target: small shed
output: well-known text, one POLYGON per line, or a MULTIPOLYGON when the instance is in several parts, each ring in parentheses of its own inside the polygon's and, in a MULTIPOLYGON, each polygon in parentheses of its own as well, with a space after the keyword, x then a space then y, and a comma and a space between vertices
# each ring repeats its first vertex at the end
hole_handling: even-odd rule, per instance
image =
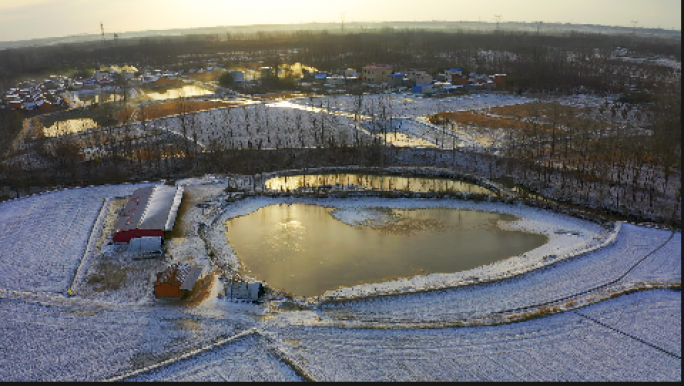
POLYGON ((157 274, 157 279, 154 284, 155 295, 156 299, 163 300, 178 300, 186 296, 192 289, 202 272, 202 268, 196 267, 191 267, 185 264, 176 263, 170 266, 165 270, 157 274))
POLYGON ((233 281, 232 279, 226 287, 226 297, 233 301, 254 301, 258 300, 260 296, 264 293, 264 288, 260 282, 251 282, 233 281))
POLYGON ((158 256, 163 254, 162 245, 162 238, 157 236, 157 237, 151 236, 153 237, 143 237, 131 239, 128 250, 130 255, 149 256, 158 256))

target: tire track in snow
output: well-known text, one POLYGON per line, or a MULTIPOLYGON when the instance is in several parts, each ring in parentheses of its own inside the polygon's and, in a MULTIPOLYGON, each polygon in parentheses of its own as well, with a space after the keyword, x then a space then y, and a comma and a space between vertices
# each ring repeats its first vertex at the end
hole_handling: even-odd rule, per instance
POLYGON ((115 377, 103 380, 103 382, 112 382, 119 381, 154 370, 197 355, 224 345, 246 336, 253 334, 258 334, 257 328, 251 328, 232 336, 221 340, 208 346, 193 350, 185 354, 165 360, 161 362, 115 377))
POLYGON ((671 352, 656 345, 646 341, 642 339, 627 333, 591 317, 585 315, 579 312, 575 311, 574 313, 581 317, 582 317, 597 324, 616 332, 634 340, 644 344, 664 353, 673 357, 681 360, 681 356, 671 352))

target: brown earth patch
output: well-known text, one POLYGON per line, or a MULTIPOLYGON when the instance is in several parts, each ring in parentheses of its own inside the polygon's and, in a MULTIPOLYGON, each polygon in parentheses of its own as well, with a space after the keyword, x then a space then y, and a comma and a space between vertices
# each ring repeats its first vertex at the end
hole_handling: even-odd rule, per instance
POLYGON ((110 263, 106 261, 100 261, 95 272, 86 277, 85 282, 92 285, 95 292, 103 292, 109 290, 118 290, 125 282, 129 272, 133 268, 127 267, 123 267, 119 265, 110 263))
MULTIPOLYGON (((144 107, 144 115, 146 120, 151 120, 178 114, 182 112, 187 113, 191 113, 215 109, 231 107, 242 105, 238 102, 210 101, 168 100, 161 102, 152 104, 144 107)), ((126 122, 131 120, 135 113, 139 121, 141 117, 141 106, 133 106, 119 112, 114 116, 119 122, 126 122)))
POLYGON ((441 112, 429 118, 430 122, 439 124, 447 119, 452 122, 459 125, 485 129, 485 128, 496 129, 523 129, 527 126, 524 122, 511 118, 495 117, 483 114, 467 111, 463 111, 459 112, 441 112))
POLYGON ((492 114, 513 117, 517 119, 541 116, 551 116, 555 114, 566 117, 573 115, 582 114, 582 108, 552 103, 527 103, 525 104, 513 105, 493 107, 488 110, 492 114))

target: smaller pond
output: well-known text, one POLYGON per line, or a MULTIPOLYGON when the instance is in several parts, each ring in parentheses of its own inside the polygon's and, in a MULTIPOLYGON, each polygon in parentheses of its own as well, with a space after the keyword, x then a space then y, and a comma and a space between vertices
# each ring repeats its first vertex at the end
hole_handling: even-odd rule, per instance
MULTIPOLYGON (((354 227, 335 218, 335 210, 316 205, 296 204, 269 205, 247 215, 228 220, 225 224, 227 240, 242 263, 242 273, 266 282, 272 287, 289 292, 296 296, 318 296, 330 290, 365 283, 379 282, 422 274, 460 272, 524 253, 545 244, 547 240, 546 236, 518 231, 503 231, 496 222, 517 220, 515 216, 479 211, 440 208, 422 209, 396 209, 382 208, 362 209, 351 215, 369 219, 354 227)), ((346 208, 341 215, 348 218, 356 208, 346 208)))
POLYGON ((319 174, 317 175, 299 175, 275 177, 265 181, 266 188, 281 191, 291 191, 306 187, 314 188, 323 185, 331 185, 360 187, 371 190, 395 190, 417 192, 447 192, 454 193, 461 192, 496 195, 490 190, 475 184, 446 178, 411 177, 363 174, 319 174))
POLYGON ((192 97, 204 95, 213 94, 213 92, 201 87, 193 85, 186 85, 184 86, 165 89, 149 90, 140 90, 141 97, 153 100, 160 100, 175 99, 181 97, 192 97))

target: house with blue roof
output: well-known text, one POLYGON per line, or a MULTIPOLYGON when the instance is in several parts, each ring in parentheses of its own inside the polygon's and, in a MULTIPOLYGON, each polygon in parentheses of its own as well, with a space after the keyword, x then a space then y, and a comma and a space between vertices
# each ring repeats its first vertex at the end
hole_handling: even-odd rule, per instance
POLYGON ((434 91, 433 85, 429 83, 421 83, 423 84, 418 84, 412 87, 412 92, 415 94, 432 94, 434 91))
POLYGON ((461 68, 453 68, 445 70, 445 81, 448 82, 452 82, 454 77, 460 78, 463 74, 463 69, 461 68))
POLYGON ((406 78, 406 74, 400 73, 392 73, 394 74, 389 74, 387 77, 387 82, 390 87, 399 87, 404 86, 404 78, 406 78))

